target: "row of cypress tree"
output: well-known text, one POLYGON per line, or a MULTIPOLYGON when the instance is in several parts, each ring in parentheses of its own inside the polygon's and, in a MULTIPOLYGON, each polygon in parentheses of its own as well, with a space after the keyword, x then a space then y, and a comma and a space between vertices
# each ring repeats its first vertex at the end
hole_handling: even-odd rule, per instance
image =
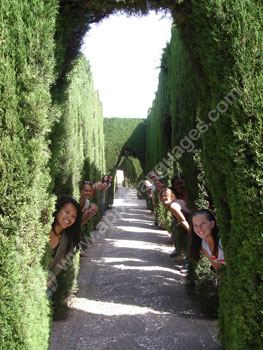
POLYGON ((1 131, 0 146, 0 256, 0 339, 1 349, 48 349, 50 311, 45 293, 46 276, 40 263, 47 240, 47 234, 50 228, 52 200, 51 193, 47 190, 50 182, 50 176, 48 166, 50 155, 47 138, 55 118, 55 113, 52 109, 50 87, 54 80, 53 70, 54 66, 54 43, 53 38, 55 31, 54 19, 57 13, 56 6, 46 6, 42 0, 17 2, 12 0, 0 2, 0 77, 1 91, 0 98, 1 118, 0 127, 1 131))
MULTIPOLYGON (((71 195, 78 199, 80 182, 86 178, 92 181, 100 179, 105 170, 104 143, 102 108, 97 91, 93 87, 92 74, 87 60, 81 55, 76 57, 69 73, 57 84, 58 73, 55 68, 55 46, 54 37, 56 32, 55 21, 59 9, 56 5, 40 0, 18 2, 3 0, 0 5, 1 20, 0 25, 0 110, 1 114, 0 127, 0 252, 0 347, 4 350, 48 349, 52 312, 46 293, 47 268, 41 264, 48 238, 55 199, 62 194, 71 195)), ((68 288, 62 297, 66 297, 75 284, 79 256, 76 256, 71 273, 65 274, 70 280, 63 279, 68 288)))
MULTIPOLYGON (((177 0, 137 0, 92 2, 60 0, 49 3, 43 0, 26 0, 19 2, 12 0, 2 0, 0 6, 1 21, 0 42, 0 109, 1 116, 0 165, 0 218, 1 222, 0 243, 0 285, 1 301, 0 336, 3 349, 48 349, 49 310, 45 294, 45 276, 40 261, 46 242, 54 200, 54 187, 61 194, 65 188, 76 191, 76 185, 81 175, 74 177, 66 173, 59 191, 60 177, 63 171, 51 156, 58 149, 56 143, 60 136, 54 132, 57 123, 69 106, 58 102, 62 96, 67 96, 67 73, 71 71, 73 59, 77 57, 82 38, 90 23, 96 22, 118 9, 131 13, 143 14, 152 9, 170 9, 178 29, 177 38, 167 50, 167 61, 163 60, 165 74, 163 83, 167 85, 167 93, 162 127, 171 124, 171 141, 164 141, 164 137, 159 138, 160 145, 152 153, 150 162, 144 164, 145 172, 157 164, 168 147, 172 159, 185 174, 188 197, 192 207, 203 205, 203 193, 211 193, 218 220, 228 266, 221 281, 219 317, 220 335, 223 349, 261 349, 263 343, 261 331, 263 323, 262 310, 263 283, 261 254, 263 245, 262 230, 262 104, 262 66, 263 48, 261 31, 262 27, 263 5, 260 1, 232 0, 199 1, 177 0), (177 47, 178 53, 171 46, 177 47)), ((66 153, 61 152, 59 159, 67 159, 66 153)), ((72 161, 72 168, 77 169, 79 163, 72 161)), ((81 135, 78 131, 77 144, 81 141, 81 135)))
MULTIPOLYGON (((173 28, 171 41, 164 50, 158 91, 147 121, 147 136, 146 167, 147 171, 154 169, 161 175, 167 176, 169 182, 172 173, 183 172, 185 179, 188 204, 192 210, 208 206, 216 212, 227 263, 227 267, 220 280, 219 301, 219 334, 223 349, 243 349, 262 348, 263 344, 261 329, 263 320, 261 299, 263 295, 262 260, 260 256, 263 242, 262 232, 262 157, 258 156, 262 153, 262 96, 256 92, 262 84, 260 67, 262 66, 262 42, 259 38, 260 19, 263 14, 262 5, 234 1, 228 4, 217 1, 212 4, 207 2, 193 3, 188 19, 192 24, 191 37, 185 37, 186 32, 179 26, 173 28), (167 135, 170 126, 171 134, 167 135), (252 25, 252 31, 247 30, 252 25)), ((189 277, 189 284, 203 301, 203 305, 211 305, 217 307, 217 299, 213 285, 213 277, 201 260, 200 264, 191 266, 189 277)))

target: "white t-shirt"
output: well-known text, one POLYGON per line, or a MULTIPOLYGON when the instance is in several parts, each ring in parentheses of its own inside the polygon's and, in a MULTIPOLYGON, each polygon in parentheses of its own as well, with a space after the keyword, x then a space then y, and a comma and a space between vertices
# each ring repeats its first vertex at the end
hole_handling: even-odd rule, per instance
POLYGON ((220 263, 225 264, 224 255, 223 250, 221 245, 221 241, 219 239, 218 250, 218 256, 216 257, 213 255, 205 239, 202 239, 202 248, 206 250, 209 255, 216 263, 220 263))

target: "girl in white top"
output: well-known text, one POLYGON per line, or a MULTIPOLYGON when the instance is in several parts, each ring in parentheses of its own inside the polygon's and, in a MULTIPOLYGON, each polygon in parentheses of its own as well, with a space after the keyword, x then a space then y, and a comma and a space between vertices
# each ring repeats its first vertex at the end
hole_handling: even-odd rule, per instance
POLYGON ((198 261, 200 258, 200 250, 211 263, 213 267, 217 270, 221 268, 225 263, 224 256, 220 240, 219 239, 218 229, 215 218, 209 210, 205 209, 200 209, 193 214, 192 221, 191 239, 190 250, 190 258, 195 261, 198 261))

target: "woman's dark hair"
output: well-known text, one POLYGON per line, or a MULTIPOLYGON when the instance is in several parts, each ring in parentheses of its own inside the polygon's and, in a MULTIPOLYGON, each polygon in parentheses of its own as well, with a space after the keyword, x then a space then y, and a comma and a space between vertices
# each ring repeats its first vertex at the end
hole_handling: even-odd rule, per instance
POLYGON ((165 178, 159 178, 156 180, 160 182, 160 183, 165 184, 165 178))
POLYGON ((82 190, 84 187, 84 185, 90 185, 92 188, 93 184, 93 183, 89 181, 83 181, 80 186, 80 190, 82 190))
MULTIPOLYGON (((217 226, 215 217, 212 212, 207 209, 202 208, 198 210, 192 215, 192 219, 193 218, 198 215, 203 215, 210 221, 214 220, 215 224, 213 228, 211 233, 214 241, 214 249, 212 253, 215 257, 218 251, 219 239, 219 231, 218 226, 217 226)), ((189 251, 190 255, 190 259, 194 261, 198 261, 200 258, 200 253, 202 241, 202 240, 194 231, 193 226, 192 224, 191 230, 191 234, 190 232, 191 238, 189 251)))
POLYGON ((175 184, 174 184, 177 179, 180 179, 184 181, 184 178, 182 173, 179 173, 175 175, 171 180, 171 184, 170 189, 173 191, 177 198, 181 198, 181 194, 177 192, 175 188, 175 184))
POLYGON ((106 174, 102 176, 102 181, 100 182, 105 183, 109 184, 108 183, 108 179, 107 181, 105 180, 104 179, 105 176, 107 176, 109 180, 109 176, 106 174))
POLYGON ((65 229, 64 230, 68 239, 67 251, 66 254, 74 247, 78 246, 80 242, 81 226, 82 211, 80 206, 78 202, 73 198, 69 196, 61 196, 57 201, 55 208, 55 212, 53 213, 54 219, 52 226, 53 230, 56 222, 56 218, 58 213, 63 206, 68 203, 71 203, 76 207, 77 211, 77 216, 75 222, 69 227, 65 229))

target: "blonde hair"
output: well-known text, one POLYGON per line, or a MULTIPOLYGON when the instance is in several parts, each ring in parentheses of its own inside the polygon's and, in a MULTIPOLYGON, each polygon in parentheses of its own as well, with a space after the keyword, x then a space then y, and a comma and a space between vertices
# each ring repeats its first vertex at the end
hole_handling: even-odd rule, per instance
POLYGON ((176 199, 176 197, 173 191, 169 188, 163 188, 160 192, 159 197, 160 195, 160 200, 164 194, 167 193, 172 200, 176 199))

